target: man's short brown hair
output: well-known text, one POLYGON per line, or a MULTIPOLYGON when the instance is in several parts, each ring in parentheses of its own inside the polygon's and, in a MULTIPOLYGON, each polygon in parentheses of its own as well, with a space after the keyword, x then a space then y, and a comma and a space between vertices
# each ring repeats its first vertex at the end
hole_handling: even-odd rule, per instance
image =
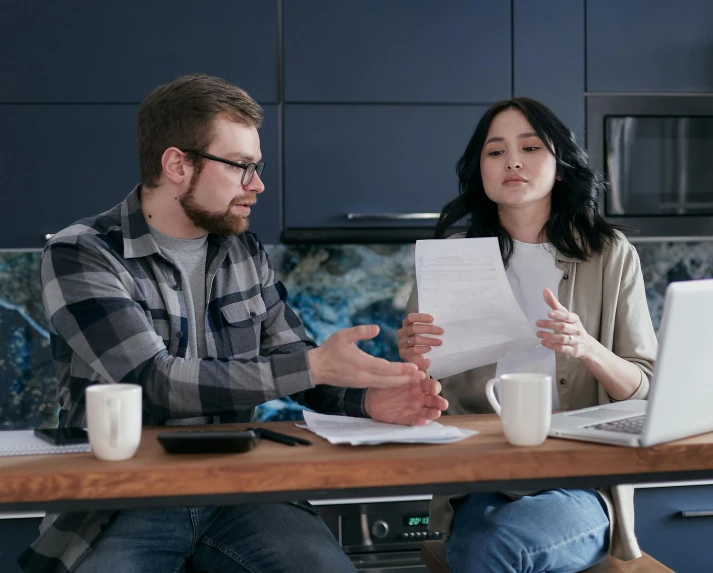
POLYGON ((173 82, 156 87, 141 103, 138 114, 137 142, 141 183, 147 187, 157 187, 162 171, 161 159, 165 150, 171 147, 204 150, 212 142, 214 122, 217 115, 223 114, 235 122, 249 126, 260 127, 263 120, 263 110, 246 92, 222 79, 201 74, 181 76, 173 82))

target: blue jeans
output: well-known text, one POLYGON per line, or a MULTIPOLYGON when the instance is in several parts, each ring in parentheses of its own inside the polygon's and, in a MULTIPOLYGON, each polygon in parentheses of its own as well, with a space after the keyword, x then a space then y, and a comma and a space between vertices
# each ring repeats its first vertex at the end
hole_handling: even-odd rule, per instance
POLYGON ((452 532, 447 541, 447 555, 452 573, 571 573, 583 570, 602 560, 608 552, 610 524, 604 502, 594 490, 569 490, 557 489, 514 500, 500 493, 481 493, 468 495, 465 501, 457 507, 452 526, 452 532))
POLYGON ((188 563, 191 570, 213 573, 268 573, 288 571, 310 573, 356 572, 355 568, 325 524, 307 502, 299 502, 299 506, 287 503, 251 504, 221 507, 177 508, 121 511, 98 540, 94 548, 76 569, 76 573, 174 573, 185 572, 188 563))

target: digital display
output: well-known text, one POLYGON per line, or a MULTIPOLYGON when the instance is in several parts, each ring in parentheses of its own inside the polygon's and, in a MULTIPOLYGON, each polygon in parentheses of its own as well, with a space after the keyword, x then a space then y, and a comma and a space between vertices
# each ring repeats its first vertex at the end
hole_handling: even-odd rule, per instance
POLYGON ((427 526, 429 522, 429 515, 415 515, 413 516, 404 516, 403 520, 404 526, 410 527, 427 526))

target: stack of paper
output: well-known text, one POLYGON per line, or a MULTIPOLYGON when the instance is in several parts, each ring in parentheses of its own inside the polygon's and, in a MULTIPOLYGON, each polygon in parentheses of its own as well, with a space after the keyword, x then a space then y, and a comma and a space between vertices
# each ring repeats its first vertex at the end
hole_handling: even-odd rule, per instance
POLYGON ((326 415, 305 411, 304 415, 306 424, 296 424, 326 439, 333 444, 372 445, 390 442, 405 443, 449 443, 464 439, 478 433, 474 430, 461 429, 454 426, 445 426, 439 423, 431 421, 424 426, 407 426, 377 422, 367 418, 326 415))

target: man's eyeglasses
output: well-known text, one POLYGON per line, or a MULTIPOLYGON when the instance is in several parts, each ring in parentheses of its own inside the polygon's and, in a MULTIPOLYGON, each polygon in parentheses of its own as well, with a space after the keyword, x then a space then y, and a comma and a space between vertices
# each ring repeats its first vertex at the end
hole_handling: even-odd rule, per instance
POLYGON ((192 149, 182 149, 181 151, 185 153, 192 153, 198 155, 207 159, 223 163, 244 170, 241 183, 244 186, 248 185, 252 180, 255 172, 260 178, 264 168, 264 160, 256 163, 249 163, 247 164, 233 161, 198 150, 192 149))

